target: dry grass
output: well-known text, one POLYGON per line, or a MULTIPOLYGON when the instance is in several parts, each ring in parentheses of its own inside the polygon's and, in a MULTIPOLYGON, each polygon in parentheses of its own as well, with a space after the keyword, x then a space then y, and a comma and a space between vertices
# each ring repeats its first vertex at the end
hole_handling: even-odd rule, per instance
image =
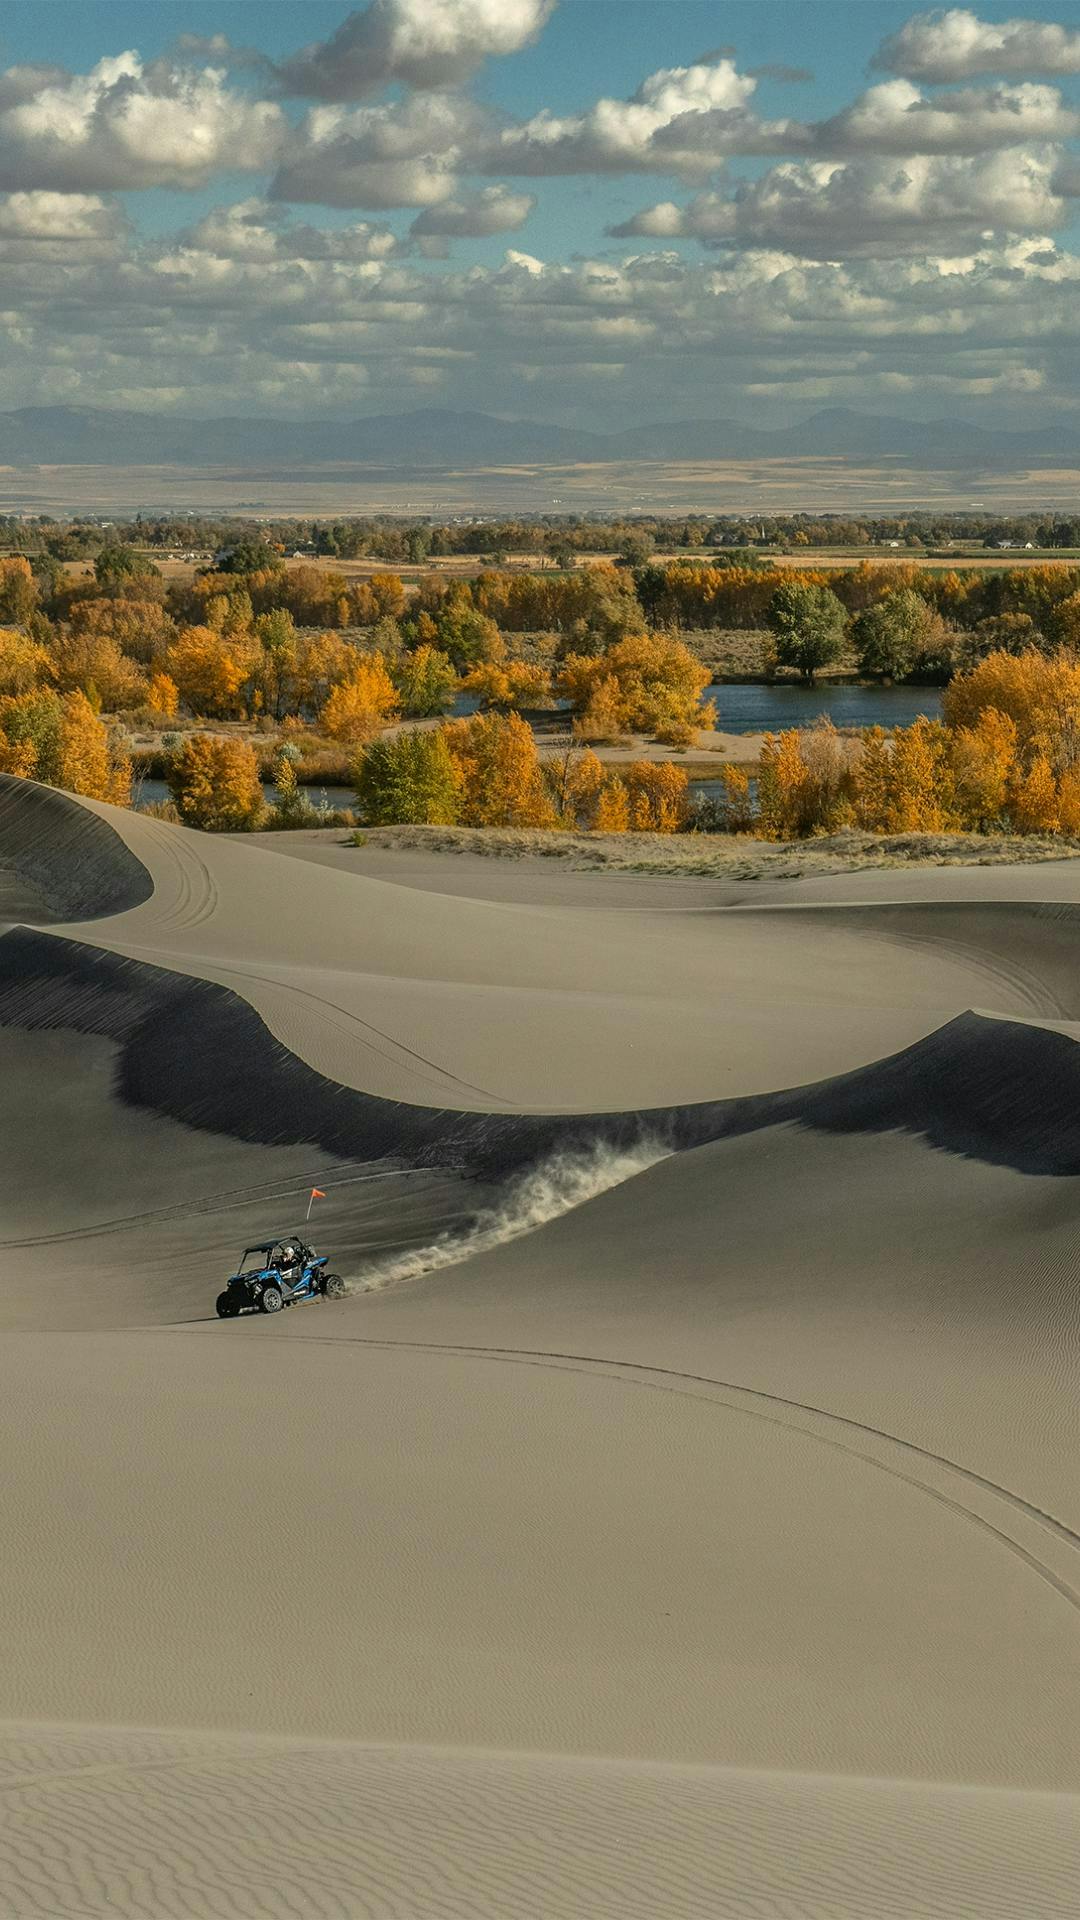
POLYGON ((887 837, 852 831, 799 843, 774 844, 748 836, 631 834, 601 835, 522 829, 490 829, 402 826, 362 830, 361 841, 365 846, 512 859, 546 858, 562 861, 575 869, 713 876, 729 880, 780 879, 871 869, 921 866, 1022 864, 1080 857, 1080 840, 1061 837, 958 834, 912 834, 887 837))

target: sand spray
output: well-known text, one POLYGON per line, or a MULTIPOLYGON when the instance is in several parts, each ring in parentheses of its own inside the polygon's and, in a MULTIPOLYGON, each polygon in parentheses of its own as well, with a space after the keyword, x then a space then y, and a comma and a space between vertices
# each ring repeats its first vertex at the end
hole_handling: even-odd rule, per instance
POLYGON ((497 1203, 485 1209, 462 1231, 448 1232, 428 1246, 403 1252, 372 1264, 348 1285, 351 1293, 379 1290, 458 1263, 533 1231, 665 1159, 673 1148, 657 1136, 643 1137, 629 1146, 616 1149, 600 1140, 560 1150, 513 1178, 497 1203))

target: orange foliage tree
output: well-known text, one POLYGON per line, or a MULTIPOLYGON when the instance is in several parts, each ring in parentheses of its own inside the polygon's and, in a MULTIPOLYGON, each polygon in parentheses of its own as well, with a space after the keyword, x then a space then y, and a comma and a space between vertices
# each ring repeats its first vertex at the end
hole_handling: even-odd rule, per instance
POLYGON ((563 663, 556 681, 557 693, 571 704, 577 716, 596 715, 598 702, 603 702, 605 717, 624 731, 648 733, 677 744, 686 744, 696 728, 712 728, 716 717, 713 704, 701 700, 710 673, 681 642, 656 633, 629 636, 612 644, 600 656, 570 654, 563 663))
POLYGON ((253 748, 246 741, 207 734, 191 735, 172 758, 167 778, 172 797, 184 824, 208 831, 243 831, 256 826, 265 808, 257 761, 253 748))

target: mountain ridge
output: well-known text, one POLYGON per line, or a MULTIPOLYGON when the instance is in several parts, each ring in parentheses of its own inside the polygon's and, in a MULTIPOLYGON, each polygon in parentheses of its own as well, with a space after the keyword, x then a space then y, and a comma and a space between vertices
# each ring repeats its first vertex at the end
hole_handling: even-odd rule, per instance
POLYGON ((224 416, 208 419, 89 407, 25 407, 0 413, 0 466, 129 465, 231 467, 283 461, 294 467, 340 464, 411 469, 659 460, 667 462, 819 458, 865 461, 894 460, 946 466, 1051 465, 1076 461, 1077 440, 1072 428, 1058 423, 1026 430, 997 430, 962 420, 911 421, 834 406, 786 427, 760 427, 728 418, 654 422, 609 433, 501 417, 480 411, 430 408, 344 420, 295 420, 224 416))

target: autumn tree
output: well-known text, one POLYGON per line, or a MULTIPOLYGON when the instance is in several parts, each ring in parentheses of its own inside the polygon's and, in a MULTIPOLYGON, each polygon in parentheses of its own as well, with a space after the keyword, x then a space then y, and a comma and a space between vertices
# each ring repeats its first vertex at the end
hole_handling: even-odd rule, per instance
POLYGON ((13 696, 27 693, 55 678, 54 670, 48 651, 17 629, 0 629, 0 696, 13 696))
POLYGON ((29 562, 23 554, 0 558, 0 622, 25 627, 29 624, 38 607, 38 588, 29 562))
POLYGON ((779 586, 768 603, 767 622, 774 635, 777 659, 781 665, 796 668, 812 686, 819 670, 839 658, 843 651, 845 638, 845 609, 835 593, 828 587, 795 580, 779 586))
POLYGON ((55 638, 52 649, 52 663, 58 685, 62 691, 80 691, 99 710, 103 708, 113 712, 138 705, 145 699, 147 682, 141 668, 122 652, 116 639, 94 627, 77 628, 72 625, 62 627, 55 638))
POLYGON ((506 711, 528 705, 537 706, 549 703, 551 698, 551 681, 548 673, 542 665, 509 658, 500 634, 499 639, 499 655, 472 668, 462 681, 462 690, 478 699, 483 709, 506 711))
POLYGON ((237 717, 245 710, 244 691, 259 660, 251 641, 240 636, 229 637, 222 631, 209 626, 197 626, 184 629, 168 652, 167 670, 178 689, 180 699, 189 712, 210 717, 227 718, 237 717))
POLYGON ((443 729, 447 744, 458 769, 462 786, 461 822, 473 826, 549 827, 556 824, 556 813, 542 774, 532 729, 518 714, 478 714, 467 720, 451 722, 443 729))
POLYGON ((929 832, 938 833, 953 830, 959 825, 948 732, 942 724, 920 717, 910 727, 897 729, 888 740, 880 729, 871 729, 864 737, 862 753, 855 764, 853 802, 855 823, 870 830, 891 833, 929 832))
POLYGON ((48 689, 0 701, 0 769, 89 797, 125 805, 130 795, 130 762, 114 744, 108 727, 97 717, 84 694, 78 691, 62 696, 48 689))
POLYGON ((765 737, 759 768, 758 811, 761 828, 767 838, 786 839, 836 831, 852 820, 857 778, 858 747, 828 722, 801 734, 796 729, 765 737))
POLYGON ((943 719, 952 728, 973 727, 983 712, 993 709, 1009 718, 1016 728, 1017 755, 1025 770, 1039 754, 1048 760, 1056 776, 1080 764, 1080 664, 1065 650, 1048 658, 1033 650, 1017 656, 994 651, 968 673, 955 677, 943 696, 943 719))
POLYGON ((598 656, 572 654, 564 660, 556 678, 557 695, 567 700, 580 720, 590 715, 589 730, 579 729, 582 738, 602 739, 601 724, 616 732, 646 732, 673 744, 687 744, 696 729, 713 727, 716 709, 702 698, 710 673, 681 642, 660 634, 636 635, 619 640, 598 656))
POLYGON ((1002 824, 1016 770, 1016 727, 1012 720, 991 706, 983 710, 972 727, 957 728, 949 734, 949 756, 956 811, 963 825, 983 832, 1002 824))
POLYGON ((160 666, 176 633, 174 621, 157 601, 132 598, 89 597, 71 603, 67 623, 73 635, 107 638, 113 641, 124 655, 142 666, 160 666))
POLYGON ((682 769, 669 762, 651 762, 639 760, 618 769, 618 775, 627 790, 630 830, 663 833, 676 833, 686 824, 689 812, 687 775, 682 769))
POLYGON ((166 673, 160 672, 152 675, 147 685, 146 704, 151 713, 166 719, 173 719, 177 712, 179 701, 178 689, 174 680, 166 673))
POLYGON ((444 728, 408 730, 373 741, 359 756, 354 775, 357 803, 363 819, 372 824, 454 824, 459 818, 462 802, 463 779, 459 764, 451 752, 444 728))
POLYGON ((247 831, 257 824, 265 806, 254 749, 246 741, 207 734, 190 735, 170 763, 166 782, 183 823, 208 831, 247 831))
POLYGON ((371 739, 398 714, 397 691, 381 655, 373 653, 356 653, 348 678, 332 687, 322 710, 319 724, 332 739, 354 748, 371 739))

